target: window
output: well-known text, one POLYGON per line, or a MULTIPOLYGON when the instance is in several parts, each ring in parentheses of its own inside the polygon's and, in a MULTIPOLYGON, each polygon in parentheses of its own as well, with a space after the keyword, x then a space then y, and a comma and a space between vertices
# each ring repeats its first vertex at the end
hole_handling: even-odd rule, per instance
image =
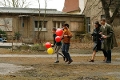
POLYGON ((64 21, 53 21, 53 28, 54 26, 57 30, 57 28, 62 28, 62 25, 66 22, 64 21))
POLYGON ((86 22, 87 32, 88 32, 92 31, 90 29, 90 17, 86 17, 86 22))
POLYGON ((35 31, 38 31, 38 27, 40 30, 42 27, 42 31, 46 31, 47 23, 47 21, 36 21, 34 22, 35 26, 35 31))
POLYGON ((4 31, 12 31, 12 18, 0 18, 0 29, 4 31))

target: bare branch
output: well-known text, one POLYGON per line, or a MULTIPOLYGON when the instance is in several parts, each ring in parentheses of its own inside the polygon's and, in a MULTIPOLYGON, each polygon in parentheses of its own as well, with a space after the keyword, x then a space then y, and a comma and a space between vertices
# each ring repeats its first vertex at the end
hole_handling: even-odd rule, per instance
POLYGON ((92 20, 100 15, 98 14, 101 14, 102 10, 101 10, 94 16, 93 16, 91 20, 92 20))
POLYGON ((30 6, 28 5, 32 5, 31 4, 29 1, 28 4, 27 4, 23 7, 26 8, 30 6))
POLYGON ((7 6, 6 1, 7 0, 4 0, 4 4, 5 2, 4 6, 7 6))
POLYGON ((19 7, 19 0, 16 0, 15 5, 16 3, 16 7, 19 7))
POLYGON ((114 20, 120 8, 120 0, 110 0, 110 2, 109 2, 109 6, 108 6, 108 2, 106 2, 106 0, 101 0, 104 11, 105 12, 105 16, 106 16, 107 21, 110 25, 114 20), (113 9, 114 11, 112 17, 110 16, 110 9, 113 9), (112 5, 116 3, 116 5, 112 5), (114 3, 112 4, 112 3, 114 3), (114 2, 113 1, 114 1, 114 2), (111 6, 111 7, 110 7, 111 6))
POLYGON ((15 0, 12 0, 12 6, 15 7, 15 0))
POLYGON ((120 7, 120 2, 117 3, 119 4, 117 4, 114 12, 110 20, 111 24, 119 11, 120 7))
POLYGON ((5 7, 6 5, 4 3, 0 2, 0 6, 1 5, 5 7))
POLYGON ((101 0, 102 5, 105 13, 106 18, 108 21, 109 23, 110 19, 110 15, 109 11, 110 11, 109 7, 106 1, 105 0, 101 0))
POLYGON ((12 5, 11 4, 10 0, 5 1, 8 3, 8 6, 12 5))
POLYGON ((113 0, 110 0, 109 5, 108 3, 108 7, 110 7, 113 0))
POLYGON ((17 7, 24 8, 29 6, 30 4, 30 2, 28 2, 25 0, 4 0, 0 2, 1 5, 5 7, 17 7))

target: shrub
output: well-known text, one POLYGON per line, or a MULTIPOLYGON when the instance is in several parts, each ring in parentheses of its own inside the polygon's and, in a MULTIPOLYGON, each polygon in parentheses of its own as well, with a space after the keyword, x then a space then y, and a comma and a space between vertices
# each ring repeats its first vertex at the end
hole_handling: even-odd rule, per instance
POLYGON ((30 46, 28 45, 22 45, 21 48, 21 50, 26 50, 30 49, 30 46))
POLYGON ((4 31, 0 29, 0 35, 2 35, 2 37, 7 38, 7 33, 4 31))
POLYGON ((31 50, 38 51, 45 50, 45 48, 42 43, 40 44, 35 44, 31 46, 31 50))
POLYGON ((40 45, 38 44, 33 44, 35 45, 31 46, 31 50, 38 51, 40 50, 40 45))
POLYGON ((86 33, 84 37, 84 42, 91 42, 92 41, 92 37, 90 33, 86 33))
POLYGON ((15 39, 19 40, 21 36, 22 35, 18 32, 15 32, 14 35, 15 39))

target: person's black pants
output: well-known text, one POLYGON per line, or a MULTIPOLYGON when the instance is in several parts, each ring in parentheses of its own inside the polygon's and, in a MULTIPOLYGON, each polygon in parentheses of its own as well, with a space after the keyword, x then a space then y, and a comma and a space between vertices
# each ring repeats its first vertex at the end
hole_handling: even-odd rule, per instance
POLYGON ((111 61, 111 50, 106 50, 108 51, 104 50, 103 51, 104 56, 108 59, 105 61, 111 61))

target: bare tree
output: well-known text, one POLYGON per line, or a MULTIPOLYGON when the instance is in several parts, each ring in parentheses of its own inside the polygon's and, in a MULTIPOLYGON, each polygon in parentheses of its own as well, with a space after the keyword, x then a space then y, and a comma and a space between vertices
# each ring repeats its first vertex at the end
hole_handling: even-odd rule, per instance
POLYGON ((45 24, 46 11, 47 5, 47 0, 45 0, 45 12, 44 17, 41 24, 42 26, 40 28, 40 21, 41 23, 40 18, 40 0, 38 0, 39 7, 39 11, 38 9, 39 13, 38 26, 38 33, 37 38, 37 42, 41 42, 40 34, 41 34, 42 29, 45 24))
POLYGON ((28 0, 1 0, 0 2, 0 6, 1 5, 5 7, 9 7, 22 8, 27 8, 30 4, 31 3, 26 1, 28 0))
POLYGON ((107 18, 108 23, 112 24, 110 23, 112 23, 119 12, 120 6, 120 0, 101 0, 103 9, 104 9, 106 20, 107 18), (111 10, 113 14, 111 15, 110 16, 110 12, 111 10))

